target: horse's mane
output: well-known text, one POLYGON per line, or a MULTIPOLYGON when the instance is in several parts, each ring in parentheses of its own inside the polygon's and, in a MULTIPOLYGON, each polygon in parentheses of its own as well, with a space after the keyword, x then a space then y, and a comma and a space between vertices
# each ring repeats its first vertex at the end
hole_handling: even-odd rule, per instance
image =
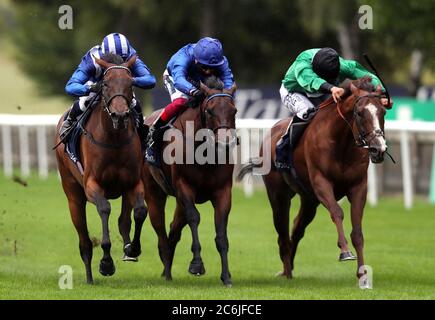
POLYGON ((374 92, 376 89, 373 83, 372 82, 372 77, 370 76, 365 76, 363 77, 355 80, 349 81, 343 87, 346 91, 345 95, 346 99, 351 93, 350 86, 352 84, 357 88, 364 91, 369 92, 374 92))
POLYGON ((124 61, 122 57, 118 55, 111 53, 107 53, 103 55, 101 59, 109 63, 115 64, 116 65, 120 65, 124 63, 124 61))

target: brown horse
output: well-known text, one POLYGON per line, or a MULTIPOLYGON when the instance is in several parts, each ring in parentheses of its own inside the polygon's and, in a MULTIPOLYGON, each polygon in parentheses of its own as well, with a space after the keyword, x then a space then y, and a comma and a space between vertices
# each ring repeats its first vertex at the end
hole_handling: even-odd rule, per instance
MULTIPOLYGON (((189 273, 200 276, 206 272, 200 254, 201 248, 198 235, 198 226, 200 222, 200 214, 195 204, 211 201, 215 211, 216 246, 221 258, 222 268, 221 279, 225 285, 231 286, 231 277, 228 266, 228 244, 227 231, 228 217, 231 207, 231 197, 233 164, 227 162, 212 164, 216 159, 215 148, 212 155, 213 161, 199 164, 196 157, 189 165, 188 158, 196 155, 200 147, 197 143, 193 145, 189 131, 189 121, 192 126, 192 131, 196 136, 200 129, 208 129, 213 146, 217 145, 227 149, 235 145, 237 140, 235 133, 235 120, 236 108, 234 104, 233 95, 236 90, 235 86, 229 90, 223 90, 220 83, 214 89, 207 87, 212 85, 206 82, 208 86, 201 84, 201 89, 207 95, 199 107, 188 109, 180 115, 173 125, 179 135, 175 140, 164 141, 162 145, 163 160, 161 170, 146 163, 142 172, 145 189, 145 200, 148 206, 150 219, 159 239, 159 253, 164 266, 163 274, 167 279, 171 279, 171 269, 176 246, 181 236, 182 230, 187 223, 191 229, 193 258, 189 267, 189 273), (176 197, 176 207, 168 238, 165 229, 165 205, 168 193, 176 197), (165 151, 174 146, 181 146, 182 158, 182 163, 169 163, 165 158, 165 151), (189 152, 189 146, 194 146, 189 152)), ((144 120, 147 125, 151 125, 160 111, 156 112, 144 120)))
MULTIPOLYGON (((328 210, 338 232, 338 245, 341 251, 340 257, 349 257, 350 253, 343 229, 344 212, 336 201, 346 196, 351 203, 352 243, 356 250, 358 263, 358 277, 365 273, 364 267, 363 246, 362 219, 367 193, 367 170, 370 158, 373 163, 382 163, 387 148, 384 133, 384 118, 386 110, 381 103, 381 86, 375 89, 368 76, 350 83, 342 102, 336 103, 331 99, 322 104, 318 112, 303 134, 293 153, 294 165, 299 179, 299 183, 287 172, 278 171, 273 165, 270 172, 263 176, 273 213, 274 224, 277 232, 280 256, 283 263, 283 275, 291 279, 297 246, 304 234, 305 229, 314 217, 319 203, 323 204, 328 210), (301 204, 299 212, 294 221, 291 239, 289 235, 289 213, 291 200, 296 193, 300 194, 301 204)), ((276 144, 285 131, 291 119, 280 120, 272 129, 269 136, 264 140, 260 153, 263 157, 271 157, 274 164, 276 144), (263 150, 271 150, 271 154, 263 154, 263 150)), ((243 167, 238 177, 239 181, 245 175, 261 165, 261 160, 243 167)))
MULTIPOLYGON (((64 191, 67 197, 72 221, 78 233, 80 253, 86 269, 87 283, 93 283, 93 279, 91 267, 92 251, 93 247, 88 232, 86 218, 86 201, 95 204, 102 221, 102 227, 103 235, 101 244, 104 254, 100 264, 99 270, 102 275, 109 276, 114 274, 115 268, 110 252, 111 246, 108 223, 111 207, 108 199, 114 199, 122 196, 122 210, 119 219, 119 229, 124 241, 125 260, 134 259, 140 254, 140 231, 147 214, 147 210, 144 203, 144 190, 140 175, 143 162, 140 141, 135 128, 130 105, 133 98, 132 77, 129 68, 135 63, 136 55, 122 65, 122 60, 109 62, 96 58, 96 62, 105 70, 103 79, 102 98, 92 112, 89 119, 84 128, 84 134, 80 139, 80 157, 84 169, 81 173, 65 153, 63 143, 56 151, 57 161, 64 191), (131 211, 134 207, 135 231, 134 240, 130 244, 131 211)), ((56 135, 56 143, 60 142, 60 136, 56 135)), ((58 125, 58 130, 62 121, 62 117, 58 125)))

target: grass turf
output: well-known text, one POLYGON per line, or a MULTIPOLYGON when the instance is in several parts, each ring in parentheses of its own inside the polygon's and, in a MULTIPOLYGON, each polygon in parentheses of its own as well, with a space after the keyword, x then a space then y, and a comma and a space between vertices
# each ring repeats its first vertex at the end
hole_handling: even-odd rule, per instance
MULTIPOLYGON (((84 267, 78 252, 78 237, 70 219, 66 200, 57 175, 51 175, 47 181, 41 181, 34 177, 29 178, 27 188, 0 175, 0 299, 284 299, 435 299, 435 257, 434 253, 435 233, 435 207, 419 199, 411 211, 405 211, 400 198, 383 199, 375 209, 367 206, 364 219, 365 251, 366 263, 372 266, 374 278, 374 290, 361 290, 356 286, 356 261, 339 263, 335 229, 325 209, 320 208, 314 221, 308 228, 304 238, 300 244, 295 264, 294 279, 289 280, 274 276, 281 267, 269 203, 264 190, 258 190, 252 198, 246 199, 241 190, 234 188, 233 193, 233 203, 228 230, 230 246, 229 263, 233 279, 233 288, 225 288, 220 281, 220 259, 214 243, 215 232, 211 205, 200 205, 201 221, 199 231, 206 274, 202 277, 191 276, 187 271, 191 256, 190 248, 191 238, 189 229, 185 228, 176 252, 173 268, 173 282, 167 282, 160 277, 162 266, 158 256, 156 236, 147 218, 142 235, 142 253, 138 263, 122 262, 122 243, 117 226, 117 219, 120 209, 120 201, 113 201, 110 221, 113 256, 117 269, 113 277, 103 277, 98 272, 98 264, 103 252, 100 247, 94 248, 93 269, 95 285, 90 286, 85 283, 84 267), (58 271, 61 265, 70 265, 73 270, 73 290, 60 290, 58 284, 60 275, 58 271)), ((88 205, 88 223, 91 236, 101 238, 101 223, 94 206, 88 205)), ((346 233, 350 233, 349 207, 346 201, 343 205, 346 211, 345 227, 346 233)), ((174 203, 172 198, 167 205, 167 224, 171 221, 174 203)), ((295 197, 291 215, 293 221, 298 205, 295 197)))

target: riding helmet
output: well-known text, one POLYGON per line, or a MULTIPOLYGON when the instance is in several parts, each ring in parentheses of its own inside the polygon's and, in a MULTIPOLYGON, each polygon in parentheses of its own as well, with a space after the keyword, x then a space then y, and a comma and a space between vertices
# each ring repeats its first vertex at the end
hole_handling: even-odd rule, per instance
POLYGON ((334 81, 338 77, 340 69, 339 55, 334 49, 330 48, 321 48, 315 55, 312 62, 313 71, 320 77, 325 80, 334 81))
POLYGON ((123 35, 119 33, 111 33, 104 38, 101 46, 103 55, 104 54, 109 53, 115 54, 120 56, 125 60, 129 57, 130 53, 130 44, 127 38, 123 35))
POLYGON ((201 39, 196 43, 194 47, 193 52, 195 58, 200 64, 212 67, 220 66, 224 63, 224 59, 222 46, 219 40, 210 37, 206 37, 201 39))

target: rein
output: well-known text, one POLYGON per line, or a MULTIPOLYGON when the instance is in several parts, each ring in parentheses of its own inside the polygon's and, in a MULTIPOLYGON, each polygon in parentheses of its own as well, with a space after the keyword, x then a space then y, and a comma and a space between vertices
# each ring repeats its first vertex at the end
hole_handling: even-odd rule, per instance
POLYGON ((124 141, 120 143, 116 144, 112 144, 96 141, 91 132, 87 131, 84 127, 81 126, 82 131, 84 136, 93 144, 103 148, 106 149, 120 149, 132 143, 133 140, 136 133, 134 130, 131 135, 124 141))

